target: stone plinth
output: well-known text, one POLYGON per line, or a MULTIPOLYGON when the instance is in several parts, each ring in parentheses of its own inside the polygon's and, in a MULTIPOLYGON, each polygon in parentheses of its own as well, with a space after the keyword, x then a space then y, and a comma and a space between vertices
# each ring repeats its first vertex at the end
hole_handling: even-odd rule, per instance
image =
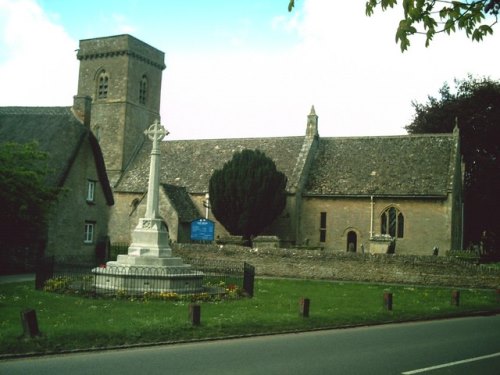
POLYGON ((128 249, 128 255, 119 255, 117 261, 118 263, 126 265, 146 265, 151 266, 156 265, 160 266, 173 265, 179 265, 177 259, 182 263, 179 258, 171 258, 172 252, 169 243, 169 239, 168 232, 162 220, 158 219, 153 219, 141 218, 138 225, 132 233, 132 243, 128 249))
POLYGON ((155 219, 141 218, 138 225, 132 233, 132 243, 129 247, 127 255, 119 255, 116 261, 107 262, 106 268, 94 268, 92 271, 96 279, 95 281, 97 290, 106 291, 121 291, 131 294, 137 294, 147 292, 197 293, 202 291, 203 272, 192 270, 191 264, 185 264, 180 257, 173 257, 169 243, 168 231, 161 219, 155 219))
POLYGON ((204 273, 190 269, 190 265, 185 264, 180 267, 162 267, 130 266, 126 267, 114 262, 117 265, 108 264, 106 268, 94 268, 92 271, 96 279, 95 281, 97 290, 108 291, 122 291, 128 294, 141 294, 145 292, 153 292, 198 293, 204 290, 202 284, 204 273))

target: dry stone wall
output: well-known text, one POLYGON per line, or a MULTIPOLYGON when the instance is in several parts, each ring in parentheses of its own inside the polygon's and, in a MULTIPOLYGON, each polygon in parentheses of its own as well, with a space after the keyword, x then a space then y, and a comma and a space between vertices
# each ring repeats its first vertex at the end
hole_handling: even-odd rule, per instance
POLYGON ((186 259, 194 258, 208 261, 219 260, 247 262, 256 267, 256 276, 283 277, 381 283, 397 283, 419 285, 432 285, 479 288, 498 288, 500 284, 500 270, 472 264, 446 257, 421 256, 380 255, 341 253, 328 253, 318 250, 260 248, 256 249, 232 245, 175 244, 173 249, 175 254, 186 259))

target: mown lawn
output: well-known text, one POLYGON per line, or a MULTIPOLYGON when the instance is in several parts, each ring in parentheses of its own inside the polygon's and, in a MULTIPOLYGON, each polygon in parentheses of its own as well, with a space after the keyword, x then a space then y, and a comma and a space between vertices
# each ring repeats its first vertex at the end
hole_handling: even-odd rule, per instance
POLYGON ((314 281, 271 279, 256 279, 254 298, 201 302, 201 326, 193 326, 188 317, 189 301, 170 301, 134 299, 91 298, 35 290, 31 282, 0 285, 0 354, 61 351, 149 343, 170 342, 252 334, 267 334, 277 332, 326 328, 452 316, 481 311, 496 311, 500 309, 495 290, 460 289, 460 306, 450 304, 452 289, 448 288, 379 285, 314 281), (28 308, 36 310, 41 336, 31 339, 23 338, 20 312, 28 308), (310 299, 310 318, 299 317, 299 300, 304 297, 310 299), (388 290, 393 293, 393 311, 387 311, 383 305, 383 293, 388 290))

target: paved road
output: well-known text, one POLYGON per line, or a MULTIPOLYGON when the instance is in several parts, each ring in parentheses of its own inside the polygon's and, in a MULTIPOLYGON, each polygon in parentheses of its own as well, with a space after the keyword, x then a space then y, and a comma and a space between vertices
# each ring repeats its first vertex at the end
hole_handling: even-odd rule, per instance
POLYGON ((14 283, 28 281, 34 281, 35 279, 35 274, 16 274, 14 275, 0 275, 0 284, 9 283, 14 283))
POLYGON ((489 317, 463 318, 428 322, 399 324, 252 338, 100 352, 0 361, 0 374, 134 374, 199 374, 210 375, 239 374, 421 374, 500 374, 500 315, 489 317))

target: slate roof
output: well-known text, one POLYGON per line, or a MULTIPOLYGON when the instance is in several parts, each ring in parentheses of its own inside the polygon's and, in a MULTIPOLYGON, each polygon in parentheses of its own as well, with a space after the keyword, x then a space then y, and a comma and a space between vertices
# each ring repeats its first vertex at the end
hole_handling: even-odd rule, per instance
POLYGON ((56 186, 62 186, 77 155, 79 149, 84 139, 88 136, 95 155, 98 173, 103 186, 108 204, 113 205, 113 197, 108 180, 101 151, 94 136, 73 114, 70 107, 0 107, 0 142, 8 142, 25 143, 35 140, 39 145, 40 150, 49 153, 48 164, 51 171, 47 178, 47 183, 56 186))
POLYGON ((453 172, 455 166, 456 140, 452 134, 429 135, 419 135, 376 137, 321 138, 318 151, 310 170, 309 177, 305 187, 305 195, 352 195, 405 196, 445 196, 451 187, 453 172))
MULTIPOLYGON (((244 149, 258 149, 274 160, 278 169, 288 177, 288 186, 294 185, 293 171, 300 153, 304 137, 271 138, 223 139, 167 141, 161 143, 160 183, 178 186, 184 186, 189 193, 203 193, 207 191, 210 177, 214 170, 222 168, 223 164, 231 159, 233 154, 244 149)), ((146 141, 139 153, 115 188, 115 191, 128 192, 143 192, 147 190, 150 160, 151 142, 146 141)))
POLYGON ((194 204, 185 188, 168 184, 162 184, 161 186, 171 202, 175 211, 176 211, 179 217, 179 222, 190 222, 197 219, 201 217, 200 213, 194 204))

